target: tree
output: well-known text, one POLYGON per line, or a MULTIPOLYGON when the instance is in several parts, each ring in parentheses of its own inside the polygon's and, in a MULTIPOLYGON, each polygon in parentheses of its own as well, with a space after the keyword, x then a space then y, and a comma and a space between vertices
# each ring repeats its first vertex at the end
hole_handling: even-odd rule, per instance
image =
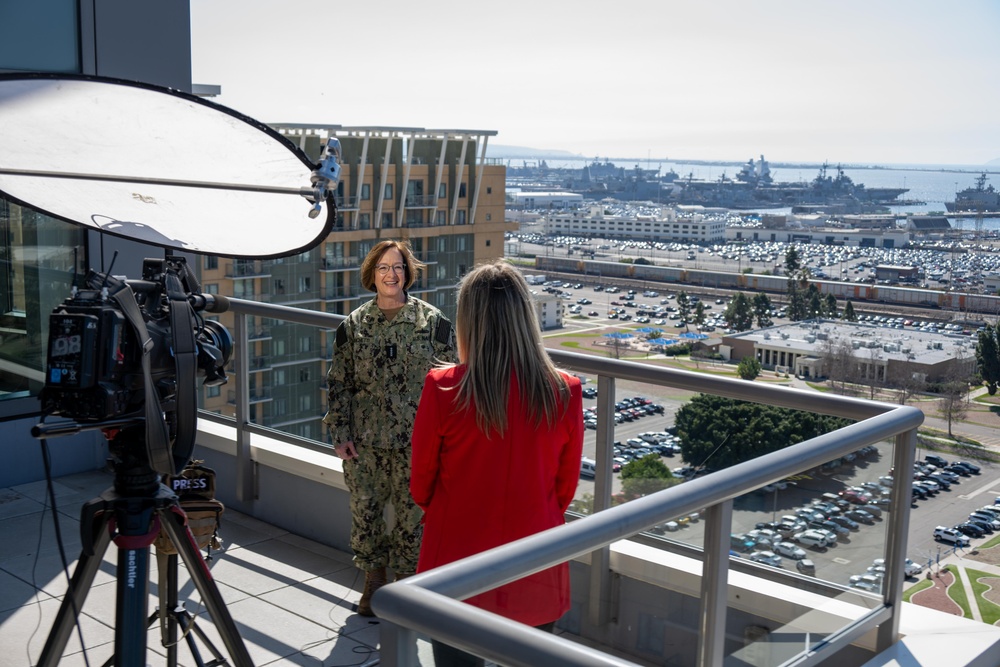
POLYGON ((858 378, 858 365, 853 353, 853 347, 849 340, 828 338, 821 347, 822 355, 821 373, 827 378, 831 388, 842 394, 848 394, 853 393, 853 386, 858 378))
POLYGON ((724 314, 727 324, 738 331, 745 331, 752 328, 754 315, 753 307, 751 302, 744 293, 738 292, 728 305, 724 314))
POLYGON ((748 356, 741 359, 737 367, 737 372, 742 379, 751 381, 760 375, 762 367, 759 361, 754 356, 748 356))
POLYGON ((752 305, 754 314, 758 328, 765 328, 772 325, 771 313, 772 305, 769 298, 766 294, 761 292, 755 295, 752 300, 752 305))
POLYGON ((799 321, 807 318, 808 312, 808 306, 805 293, 800 287, 798 279, 794 276, 789 276, 787 283, 788 287, 788 303, 786 313, 790 321, 799 321))
POLYGON ((963 420, 968 412, 965 400, 965 395, 968 389, 968 382, 960 380, 951 380, 940 385, 939 392, 942 397, 938 405, 938 413, 947 421, 948 433, 949 437, 953 437, 952 427, 954 422, 963 420))
POLYGON ((966 395, 969 389, 970 371, 968 360, 959 353, 951 360, 951 365, 938 387, 938 392, 941 396, 938 406, 938 413, 947 421, 949 437, 953 437, 952 428, 953 422, 963 420, 967 413, 966 395))
POLYGON ((633 460, 622 467, 621 474, 623 495, 626 500, 630 500, 654 493, 679 483, 682 480, 676 479, 658 455, 651 454, 639 459, 633 460))
POLYGON ((685 326, 685 330, 688 330, 687 325, 691 317, 691 303, 686 292, 682 291, 677 296, 676 301, 679 315, 685 326))
POLYGON ((705 306, 703 302, 699 300, 695 305, 694 312, 693 320, 699 327, 705 323, 706 313, 705 306))
POLYGON ((846 303, 843 313, 842 319, 849 322, 857 322, 857 317, 852 303, 849 299, 846 303))
POLYGON ((806 412, 753 403, 711 395, 698 395, 678 410, 675 420, 684 460, 695 466, 709 465, 715 469, 725 468, 806 440, 850 424, 849 420, 806 412))
POLYGON ((926 383, 925 376, 921 373, 915 373, 908 363, 890 364, 887 380, 887 384, 896 392, 897 402, 901 405, 905 405, 907 400, 926 389, 926 383))
POLYGON ((799 270, 802 266, 800 256, 795 246, 793 245, 786 251, 785 260, 785 270, 787 275, 791 277, 798 273, 799 270))
POLYGON ((976 348, 976 358, 981 378, 986 385, 989 395, 995 395, 1000 381, 1000 335, 1000 326, 988 324, 978 335, 978 340, 976 348))
POLYGON ((837 301, 836 297, 832 294, 827 294, 825 298, 825 316, 831 318, 835 318, 837 314, 837 301))
POLYGON ((822 317, 825 311, 825 307, 820 293, 815 284, 809 284, 806 291, 807 309, 808 317, 812 319, 822 317))

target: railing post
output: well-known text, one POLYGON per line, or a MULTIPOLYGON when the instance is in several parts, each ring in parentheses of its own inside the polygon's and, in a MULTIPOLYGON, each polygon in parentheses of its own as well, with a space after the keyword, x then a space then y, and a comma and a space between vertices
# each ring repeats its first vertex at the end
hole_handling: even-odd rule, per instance
POLYGON ((380 629, 379 664, 383 667, 420 667, 417 652, 417 633, 394 623, 383 620, 380 629))
POLYGON ((236 385, 235 416, 236 426, 236 495, 239 502, 250 503, 255 499, 254 463, 251 456, 250 441, 250 434, 245 427, 249 422, 249 348, 250 344, 246 313, 235 311, 234 336, 234 366, 236 385))
POLYGON ((883 652, 899 640, 899 633, 902 593, 906 575, 905 570, 906 547, 908 538, 913 477, 902 472, 913 470, 917 438, 917 429, 913 428, 895 436, 893 458, 893 467, 899 474, 894 475, 893 490, 886 534, 887 543, 885 556, 886 576, 883 592, 883 597, 886 605, 892 608, 891 621, 879 625, 876 637, 876 652, 883 652))
POLYGON ((728 571, 733 505, 732 499, 706 508, 704 518, 704 559, 701 583, 701 613, 699 623, 699 635, 701 639, 698 651, 697 667, 722 667, 725 647, 728 586, 728 571))
MULTIPOLYGON (((595 477, 593 507, 591 512, 597 513, 610 507, 611 503, 615 399, 616 401, 616 381, 614 377, 598 375, 596 452, 595 456, 597 472, 595 477)), ((589 615, 590 623, 596 627, 602 627, 609 622, 611 615, 611 599, 612 575, 610 567, 610 546, 607 545, 591 553, 589 615)))

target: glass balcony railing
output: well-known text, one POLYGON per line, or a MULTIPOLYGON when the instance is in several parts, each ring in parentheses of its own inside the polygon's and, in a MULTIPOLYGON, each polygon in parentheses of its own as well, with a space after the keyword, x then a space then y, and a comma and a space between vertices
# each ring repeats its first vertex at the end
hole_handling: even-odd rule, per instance
MULTIPOLYGON (((924 418, 918 409, 550 349, 558 366, 591 378, 596 428, 586 430, 585 455, 594 461, 593 478, 581 478, 572 519, 566 525, 385 587, 374 600, 383 621, 381 665, 416 665, 414 648, 418 632, 458 645, 501 664, 559 665, 638 664, 600 651, 611 625, 635 628, 638 658, 658 664, 711 666, 736 665, 833 664, 867 642, 870 653, 882 652, 898 640, 912 480, 902 476, 877 510, 882 513, 870 523, 842 532, 831 526, 816 526, 822 545, 804 538, 786 545, 759 548, 772 530, 779 544, 788 542, 783 522, 821 523, 818 518, 801 516, 806 502, 835 502, 852 486, 875 483, 891 471, 912 468, 918 427, 924 418), (624 502, 621 477, 614 474, 616 433, 627 429, 615 422, 616 402, 641 394, 654 401, 684 401, 700 393, 852 420, 850 425, 709 474, 687 476, 684 482, 624 502), (565 620, 570 632, 590 641, 591 648, 473 609, 460 600, 567 560, 589 564, 584 605, 565 620), (871 563, 882 558, 883 569, 853 581, 858 563, 871 563), (804 551, 813 568, 799 567, 799 549, 804 551), (764 551, 777 551, 778 558, 758 555, 764 551)), ((235 405, 237 496, 252 498, 255 470, 250 454, 249 433, 272 433, 249 422, 250 405, 262 395, 249 389, 248 317, 334 329, 343 316, 233 299, 236 383, 230 402, 235 405)), ((329 444, 299 440, 300 445, 327 452, 329 444)), ((711 458, 694 466, 710 467, 711 458)))

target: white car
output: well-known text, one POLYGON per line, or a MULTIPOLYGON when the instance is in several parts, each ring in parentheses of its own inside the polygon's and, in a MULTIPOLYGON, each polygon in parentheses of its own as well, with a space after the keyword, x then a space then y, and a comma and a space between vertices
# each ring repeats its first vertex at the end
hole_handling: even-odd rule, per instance
POLYGON ((793 536, 794 541, 807 546, 823 548, 827 547, 829 543, 828 539, 826 535, 815 530, 810 529, 796 534, 793 536))
POLYGON ((961 547, 965 547, 969 546, 970 542, 969 538, 955 529, 939 526, 934 529, 933 535, 935 540, 938 540, 951 543, 961 547))
POLYGON ((785 541, 774 545, 774 550, 777 554, 796 560, 806 559, 807 554, 803 549, 795 545, 794 543, 785 541))
POLYGON ((771 551, 754 551, 749 557, 750 560, 775 567, 782 567, 782 562, 780 556, 771 551))
MULTIPOLYGON (((923 566, 915 562, 909 558, 906 558, 904 564, 904 570, 907 577, 915 577, 923 571, 923 566)), ((873 561, 873 567, 885 567, 885 560, 882 558, 878 558, 873 561)))
POLYGON ((850 577, 849 584, 851 587, 876 592, 880 591, 881 587, 881 581, 879 578, 869 574, 863 575, 854 575, 850 577))

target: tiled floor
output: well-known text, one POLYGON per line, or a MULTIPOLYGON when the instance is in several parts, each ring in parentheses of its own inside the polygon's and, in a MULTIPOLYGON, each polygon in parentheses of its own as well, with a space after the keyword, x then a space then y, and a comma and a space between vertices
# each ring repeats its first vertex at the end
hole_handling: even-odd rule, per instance
MULTIPOLYGON (((209 562, 213 577, 255 665, 361 666, 378 664, 379 620, 359 616, 353 611, 363 582, 349 555, 299 537, 228 509, 223 516, 221 534, 225 548, 209 562)), ((68 576, 63 570, 43 482, 0 490, 0 667, 36 665, 67 588, 68 576)), ((79 617, 79 629, 86 647, 86 661, 75 629, 60 665, 100 665, 114 654, 117 549, 109 548, 79 617)), ((113 477, 100 471, 60 477, 53 483, 62 541, 71 572, 80 553, 79 515, 82 504, 111 486, 113 477)), ((200 604, 200 597, 182 564, 179 568, 178 598, 199 617, 198 624, 224 657, 229 658, 219 634, 200 604)), ((158 626, 147 632, 147 664, 167 664, 158 626)), ((157 559, 151 556, 150 613, 157 604, 157 559)), ((196 665, 186 646, 181 646, 178 665, 196 665)), ((419 647, 422 664, 432 665, 428 643, 421 641, 419 647)), ((195 640, 204 660, 211 660, 211 654, 201 641, 195 640)))

